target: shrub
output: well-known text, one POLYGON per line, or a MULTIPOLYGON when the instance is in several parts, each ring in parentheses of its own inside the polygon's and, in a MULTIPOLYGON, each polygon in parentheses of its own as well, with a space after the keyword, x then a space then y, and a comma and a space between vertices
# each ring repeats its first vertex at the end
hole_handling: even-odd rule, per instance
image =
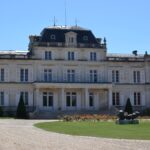
POLYGON ((18 105, 16 114, 16 118, 21 119, 27 119, 28 118, 25 105, 24 103, 23 96, 20 96, 20 99, 18 105))
POLYGON ((132 106, 130 100, 130 98, 128 98, 126 104, 124 112, 127 112, 128 114, 132 114, 133 112, 132 106))
POLYGON ((143 110, 142 115, 143 116, 150 116, 150 108, 147 108, 143 110))
POLYGON ((0 108, 0 117, 4 116, 3 115, 3 110, 1 106, 0 108))

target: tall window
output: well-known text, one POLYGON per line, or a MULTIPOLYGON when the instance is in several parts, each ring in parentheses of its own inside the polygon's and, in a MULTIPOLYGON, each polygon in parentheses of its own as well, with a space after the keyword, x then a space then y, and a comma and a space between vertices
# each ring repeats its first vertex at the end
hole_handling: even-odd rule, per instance
POLYGON ((4 92, 0 92, 0 106, 4 106, 4 92))
POLYGON ((139 106, 137 105, 141 105, 141 93, 139 92, 134 92, 134 105, 139 106))
POLYGON ((116 106, 119 105, 120 105, 120 93, 118 92, 113 92, 112 95, 112 105, 116 106))
POLYGON ((133 71, 133 79, 134 83, 140 83, 140 71, 133 71))
POLYGON ((20 81, 23 82, 27 82, 28 80, 28 69, 20 69, 20 81))
POLYGON ((77 97, 76 92, 67 92, 66 95, 66 106, 69 107, 76 107, 76 102, 77 104, 76 100, 77 102, 77 97))
POLYGON ((68 60, 75 60, 74 52, 68 52, 68 60))
POLYGON ((74 43, 74 37, 69 37, 69 43, 74 43))
POLYGON ((21 91, 20 94, 21 97, 22 95, 24 102, 25 105, 29 105, 29 103, 28 92, 21 91))
POLYGON ((67 70, 67 81, 70 82, 75 82, 75 70, 67 70))
POLYGON ((0 80, 1 82, 4 81, 4 76, 5 72, 4 74, 4 68, 1 68, 0 71, 0 80))
POLYGON ((51 51, 45 51, 45 60, 51 60, 52 58, 52 56, 51 51))
POLYGON ((95 61, 96 61, 97 57, 96 56, 96 52, 91 52, 90 55, 90 60, 95 61))
POLYGON ((97 82, 98 78, 97 80, 98 77, 97 76, 97 70, 90 70, 90 82, 97 82))
POLYGON ((112 82, 114 82, 119 83, 120 81, 120 75, 118 70, 112 70, 112 82))
POLYGON ((53 107, 53 93, 51 92, 43 92, 43 106, 46 107, 53 107))
POLYGON ((94 94, 93 93, 89 93, 89 106, 92 107, 94 106, 94 94))
POLYGON ((52 70, 50 69, 44 69, 44 81, 48 82, 52 81, 52 70))

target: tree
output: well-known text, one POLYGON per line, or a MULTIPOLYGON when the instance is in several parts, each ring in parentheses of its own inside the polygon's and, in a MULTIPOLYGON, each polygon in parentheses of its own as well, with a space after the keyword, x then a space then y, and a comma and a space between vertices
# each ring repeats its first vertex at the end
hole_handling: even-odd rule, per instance
POLYGON ((23 97, 21 94, 20 99, 18 105, 16 114, 16 118, 21 119, 27 119, 28 118, 25 105, 24 102, 23 97))
POLYGON ((133 112, 132 106, 130 100, 130 98, 128 98, 126 104, 124 112, 127 112, 128 114, 132 114, 133 112))

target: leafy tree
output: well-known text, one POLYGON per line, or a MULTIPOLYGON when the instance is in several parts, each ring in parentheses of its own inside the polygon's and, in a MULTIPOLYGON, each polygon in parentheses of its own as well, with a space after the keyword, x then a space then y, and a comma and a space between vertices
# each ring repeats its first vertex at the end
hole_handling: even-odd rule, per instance
POLYGON ((3 110, 1 106, 0 108, 0 117, 4 116, 3 115, 3 110))
POLYGON ((128 98, 126 104, 124 112, 127 112, 128 114, 132 114, 133 112, 132 106, 130 100, 130 98, 128 98))
POLYGON ((23 97, 21 94, 20 99, 18 105, 16 114, 16 118, 21 119, 27 119, 28 118, 25 105, 24 102, 23 97))

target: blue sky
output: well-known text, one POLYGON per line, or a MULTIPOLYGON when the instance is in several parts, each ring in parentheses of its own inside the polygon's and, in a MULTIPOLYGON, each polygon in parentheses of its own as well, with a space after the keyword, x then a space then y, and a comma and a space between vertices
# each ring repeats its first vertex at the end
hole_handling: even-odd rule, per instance
MULTIPOLYGON (((67 25, 75 25, 75 19, 79 20, 78 21, 78 25, 92 30, 96 37, 106 37, 107 40, 108 50, 109 53, 130 53, 134 50, 138 50, 140 54, 141 53, 145 53, 147 50, 150 54, 150 1, 148 0, 66 0, 67 20, 67 25)), ((53 19, 55 15, 57 21, 57 25, 65 25, 65 0, 1 0, 0 3, 0 50, 27 50, 29 41, 28 36, 36 34, 39 35, 43 28, 49 26, 53 25, 53 19)))

